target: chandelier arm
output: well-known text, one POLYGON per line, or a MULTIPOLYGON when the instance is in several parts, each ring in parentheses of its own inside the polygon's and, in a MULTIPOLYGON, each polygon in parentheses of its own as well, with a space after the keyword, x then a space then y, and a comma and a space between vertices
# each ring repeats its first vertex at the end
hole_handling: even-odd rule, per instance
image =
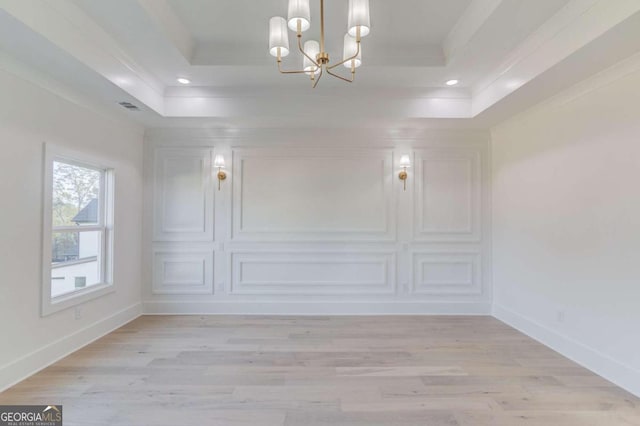
POLYGON ((331 66, 327 66, 327 70, 330 70, 349 61, 357 59, 357 58, 360 53, 360 41, 358 41, 357 44, 357 48, 355 53, 353 56, 343 60, 331 66))
POLYGON ((301 36, 299 34, 298 39, 298 47, 301 53, 311 61, 317 68, 312 72, 316 72, 318 68, 321 68, 316 59, 310 57, 304 50, 302 46, 301 40, 301 36))
POLYGON ((355 77, 355 71, 352 72, 352 74, 351 79, 348 79, 337 74, 332 72, 331 71, 329 67, 327 67, 326 71, 330 75, 345 81, 349 83, 351 83, 354 81, 355 77))
POLYGON ((315 79, 315 81, 312 87, 313 88, 315 89, 323 74, 323 69, 324 68, 320 67, 320 72, 317 79, 315 79))
POLYGON ((283 70, 281 67, 281 61, 278 61, 278 69, 280 73, 285 74, 299 74, 306 73, 309 71, 301 70, 283 70))
MULTIPOLYGON (((282 67, 282 58, 280 52, 280 48, 278 48, 277 60, 278 68, 279 72, 283 74, 297 74, 308 73, 308 71, 302 70, 283 70, 282 67)), ((317 66, 316 65, 316 69, 313 70, 314 74, 317 70, 317 66)))
POLYGON ((281 74, 306 74, 310 72, 311 71, 299 70, 290 70, 292 71, 282 69, 281 63, 279 60, 278 65, 278 72, 279 70, 281 74))

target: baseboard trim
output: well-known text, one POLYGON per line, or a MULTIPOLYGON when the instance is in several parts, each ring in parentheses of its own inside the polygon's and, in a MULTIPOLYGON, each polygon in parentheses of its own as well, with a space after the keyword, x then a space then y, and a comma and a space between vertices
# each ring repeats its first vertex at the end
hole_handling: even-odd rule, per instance
POLYGON ((61 338, 14 361, 10 363, 0 367, 0 393, 52 364, 87 345, 142 315, 142 306, 139 302, 110 316, 85 327, 71 334, 61 338))
POLYGON ((493 316, 499 320, 554 350, 575 362, 635 395, 640 397, 640 372, 615 360, 596 350, 546 327, 529 318, 516 313, 500 305, 493 305, 493 316))
POLYGON ((143 311, 145 315, 209 315, 213 314, 238 315, 491 315, 491 304, 487 302, 453 302, 449 303, 423 302, 284 302, 224 302, 220 301, 210 302, 178 302, 148 301, 143 303, 143 311))

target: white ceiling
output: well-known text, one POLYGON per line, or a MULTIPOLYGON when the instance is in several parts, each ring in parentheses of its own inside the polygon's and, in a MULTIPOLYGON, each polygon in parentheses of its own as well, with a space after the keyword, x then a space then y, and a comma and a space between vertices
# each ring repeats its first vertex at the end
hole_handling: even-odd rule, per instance
MULTIPOLYGON (((64 85, 80 90, 88 96, 111 107, 123 99, 141 106, 142 112, 122 112, 148 126, 198 125, 287 126, 314 125, 320 115, 335 126, 448 126, 453 122, 466 127, 486 126, 539 102, 545 86, 560 90, 640 49, 640 1, 615 0, 371 0, 372 33, 363 40, 363 63, 352 86, 325 76, 314 91, 305 76, 280 75, 267 48, 268 17, 286 14, 288 0, 29 0, 0 0, 0 48, 4 51, 3 60, 17 60, 64 85), (176 77, 188 77, 193 83, 188 87, 178 85, 176 77), (460 79, 458 87, 446 87, 446 80, 460 79)), ((347 0, 326 1, 327 47, 332 58, 341 57, 342 38, 346 28, 347 0)), ((312 0, 312 27, 303 39, 318 38, 319 0, 312 0)), ((287 68, 299 68, 300 54, 295 51, 284 63, 287 68)))

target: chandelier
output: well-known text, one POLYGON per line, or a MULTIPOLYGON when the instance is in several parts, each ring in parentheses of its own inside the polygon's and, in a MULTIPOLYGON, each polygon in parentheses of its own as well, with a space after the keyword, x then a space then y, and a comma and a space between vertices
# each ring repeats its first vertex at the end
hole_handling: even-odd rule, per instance
POLYGON ((283 74, 306 74, 312 80, 312 87, 316 87, 324 72, 349 83, 354 82, 356 69, 360 66, 362 61, 361 38, 369 34, 370 30, 369 0, 349 0, 348 25, 348 30, 344 37, 343 60, 337 63, 330 64, 329 54, 325 50, 324 11, 324 0, 320 0, 320 41, 309 40, 302 44, 302 33, 310 28, 310 11, 309 0, 289 0, 288 9, 288 19, 279 16, 271 17, 269 25, 269 50, 271 55, 276 57, 279 71, 283 74), (282 58, 290 54, 287 28, 296 32, 298 49, 302 54, 303 63, 301 70, 282 70, 282 58), (341 77, 334 69, 341 65, 350 70, 351 74, 350 78, 341 77))

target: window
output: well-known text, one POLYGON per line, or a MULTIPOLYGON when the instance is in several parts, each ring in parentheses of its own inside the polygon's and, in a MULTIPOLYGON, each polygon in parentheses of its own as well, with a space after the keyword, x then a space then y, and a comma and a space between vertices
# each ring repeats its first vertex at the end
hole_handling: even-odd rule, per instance
POLYGON ((43 262, 44 272, 42 314, 46 315, 86 301, 112 291, 113 203, 113 169, 105 166, 90 157, 46 144, 45 159, 44 223, 43 262))

